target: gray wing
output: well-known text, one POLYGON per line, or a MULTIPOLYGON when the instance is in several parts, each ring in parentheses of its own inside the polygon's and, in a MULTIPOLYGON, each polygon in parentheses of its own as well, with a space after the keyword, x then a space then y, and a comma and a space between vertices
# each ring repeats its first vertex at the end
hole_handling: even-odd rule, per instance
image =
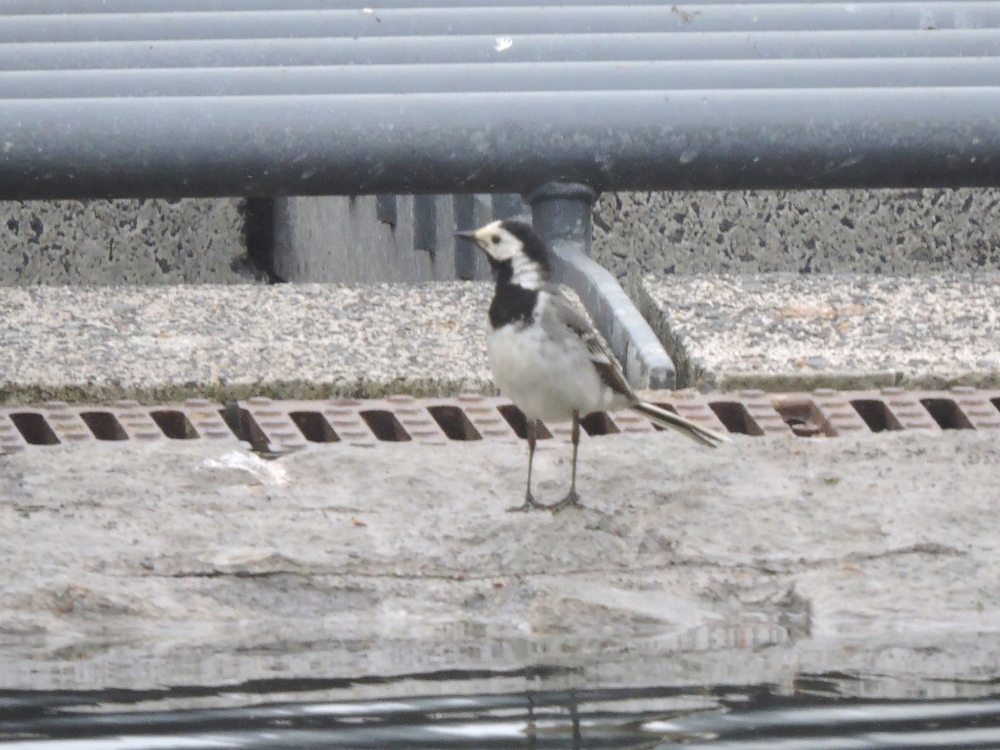
POLYGON ((555 285, 547 285, 544 290, 551 295, 551 310, 557 325, 578 338, 586 346, 593 364, 603 382, 615 392, 634 402, 639 400, 627 381, 618 362, 608 350, 588 319, 574 308, 555 285))

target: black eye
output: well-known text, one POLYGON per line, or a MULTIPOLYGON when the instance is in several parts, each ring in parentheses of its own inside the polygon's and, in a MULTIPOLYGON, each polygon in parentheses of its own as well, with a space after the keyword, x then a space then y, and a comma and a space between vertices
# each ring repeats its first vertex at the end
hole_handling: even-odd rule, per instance
POLYGON ((491 239, 494 245, 495 244, 500 244, 502 238, 498 235, 493 235, 491 239))

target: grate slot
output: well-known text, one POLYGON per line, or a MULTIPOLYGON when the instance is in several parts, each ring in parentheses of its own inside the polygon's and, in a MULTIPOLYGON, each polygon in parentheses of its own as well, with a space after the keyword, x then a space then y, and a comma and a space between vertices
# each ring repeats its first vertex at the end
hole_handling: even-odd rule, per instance
POLYGON ((819 437, 831 435, 825 428, 825 421, 812 403, 800 401, 780 403, 775 406, 777 412, 795 435, 799 437, 819 437))
POLYGON ((224 408, 219 410, 219 414, 233 434, 237 437, 238 440, 249 441, 243 421, 243 415, 249 417, 249 413, 245 410, 239 408, 236 402, 228 402, 224 408))
POLYGON ((128 436, 118 419, 111 412, 98 412, 81 412, 80 416, 97 440, 106 441, 121 441, 128 440, 128 436))
POLYGON ((9 417, 26 442, 32 445, 56 445, 60 443, 59 439, 41 414, 29 412, 23 413, 10 413, 9 417))
POLYGON ((159 410, 150 412, 150 416, 156 423, 167 438, 178 440, 198 439, 199 436, 191 422, 183 412, 176 410, 159 410))
MULTIPOLYGON (((497 407, 498 410, 520 439, 527 439, 527 420, 523 412, 517 407, 512 404, 502 405, 497 407)), ((546 439, 550 439, 552 435, 543 423, 539 422, 536 432, 538 440, 546 439)))
POLYGON ((290 418, 308 441, 318 443, 326 443, 339 442, 340 438, 322 414, 314 411, 297 411, 288 413, 290 418))
POLYGON ((654 405, 664 410, 672 413, 679 416, 680 415, 677 409, 673 404, 665 402, 650 402, 654 405))
POLYGON ((265 452, 271 449, 267 437, 247 409, 239 408, 236 402, 231 402, 223 409, 218 412, 229 428, 239 440, 250 443, 252 451, 265 452))
POLYGON ((586 416, 580 420, 581 426, 588 436, 599 436, 618 433, 619 430, 606 412, 596 412, 586 416))
POLYGON ((943 398, 921 399, 921 403, 927 410, 938 425, 943 429, 975 429, 954 400, 943 398))
POLYGON ((761 436, 765 433, 752 417, 743 403, 731 401, 709 402, 709 406, 730 433, 742 434, 754 436, 761 436))
POLYGON ((472 441, 481 440, 482 437, 463 411, 456 406, 439 405, 428 407, 428 411, 450 440, 463 441, 472 441))
POLYGON ((411 437, 405 430, 393 413, 387 410, 371 410, 359 412, 359 414, 380 442, 403 442, 410 441, 411 437))
POLYGON ((902 426, 884 402, 876 399, 858 399, 849 402, 854 409, 873 432, 892 431, 903 430, 902 426))

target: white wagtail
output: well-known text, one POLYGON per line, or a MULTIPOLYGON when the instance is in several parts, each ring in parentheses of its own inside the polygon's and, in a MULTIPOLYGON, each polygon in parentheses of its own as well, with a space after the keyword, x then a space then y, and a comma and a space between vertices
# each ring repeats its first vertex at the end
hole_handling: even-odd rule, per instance
POLYGON ((548 509, 555 512, 580 503, 575 484, 581 418, 595 412, 632 408, 660 426, 671 428, 704 445, 715 448, 728 438, 651 404, 641 401, 631 388, 616 360, 607 350, 587 319, 573 308, 556 285, 549 282, 551 267, 546 246, 527 223, 506 220, 492 222, 475 231, 456 232, 456 236, 470 240, 484 251, 494 271, 496 286, 489 312, 490 331, 487 342, 490 366, 499 389, 526 415, 529 452, 527 488, 523 505, 510 510, 548 509), (564 499, 548 506, 536 502, 531 491, 531 473, 539 420, 546 422, 572 421, 573 454, 571 488, 564 499))

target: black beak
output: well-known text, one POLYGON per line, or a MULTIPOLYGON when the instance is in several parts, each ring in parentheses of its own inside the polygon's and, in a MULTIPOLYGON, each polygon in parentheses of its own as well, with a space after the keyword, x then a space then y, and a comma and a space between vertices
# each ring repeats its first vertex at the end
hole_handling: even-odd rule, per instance
POLYGON ((467 240, 472 242, 478 244, 476 236, 474 231, 469 230, 467 231, 456 231, 454 234, 455 237, 467 240))

